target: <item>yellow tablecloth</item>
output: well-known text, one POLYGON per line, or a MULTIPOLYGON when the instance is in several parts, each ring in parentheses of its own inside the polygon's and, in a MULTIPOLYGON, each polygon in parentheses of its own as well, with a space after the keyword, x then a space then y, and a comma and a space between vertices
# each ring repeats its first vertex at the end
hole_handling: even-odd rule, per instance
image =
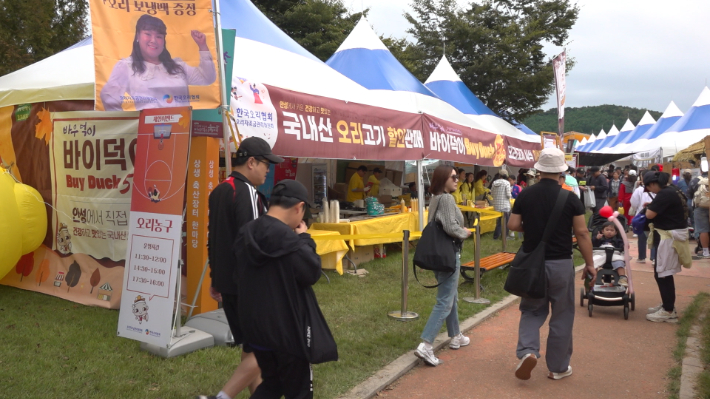
POLYGON ((480 214, 481 218, 481 234, 495 231, 496 220, 502 216, 502 213, 495 211, 492 206, 487 207, 483 208, 473 207, 458 205, 459 209, 463 212, 475 212, 480 214))
MULTIPOLYGON (((360 235, 377 234, 398 233, 409 229, 411 233, 417 230, 418 222, 418 213, 412 212, 410 213, 403 213, 344 223, 313 223, 312 228, 318 230, 324 230, 337 232, 343 235, 360 235)), ((389 238, 356 239, 347 241, 350 247, 390 243, 401 242, 402 238, 389 237, 389 238)))
MULTIPOLYGON (((316 240, 316 253, 321 257, 323 269, 335 269, 341 276, 343 273, 342 261, 348 250, 348 246, 344 240, 316 240)), ((317 236, 334 235, 340 235, 340 233, 333 231, 320 230, 311 228, 307 232, 313 237, 317 236)))

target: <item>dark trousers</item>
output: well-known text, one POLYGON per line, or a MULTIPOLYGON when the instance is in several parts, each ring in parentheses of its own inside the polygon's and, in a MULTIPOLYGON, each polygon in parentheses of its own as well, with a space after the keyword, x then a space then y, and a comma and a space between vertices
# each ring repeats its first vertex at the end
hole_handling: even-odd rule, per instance
POLYGON ((262 382, 257 388, 250 398, 253 399, 278 399, 283 396, 287 399, 313 399, 312 370, 311 366, 307 361, 283 352, 273 351, 264 351, 255 349, 254 353, 261 371, 262 382))
POLYGON ((504 219, 507 227, 507 223, 509 219, 510 213, 511 212, 502 212, 503 216, 500 218, 496 219, 496 225, 494 233, 493 238, 496 239, 500 238, 501 236, 502 231, 501 224, 502 219, 504 219))
MULTIPOLYGON (((663 309, 671 313, 675 307, 676 292, 673 275, 663 277, 659 277, 657 271, 656 272, 657 258, 654 262, 654 277, 659 288, 661 298, 663 305, 663 309)), ((660 237, 658 233, 654 231, 653 244, 653 249, 657 251, 658 245, 660 241, 660 237)), ((652 249, 652 256, 655 256, 655 254, 652 249)))

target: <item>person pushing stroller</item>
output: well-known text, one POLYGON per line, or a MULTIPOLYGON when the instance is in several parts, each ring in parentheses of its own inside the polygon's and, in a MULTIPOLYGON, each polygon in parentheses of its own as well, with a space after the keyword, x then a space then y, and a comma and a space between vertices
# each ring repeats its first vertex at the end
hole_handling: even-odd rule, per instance
MULTIPOLYGON (((615 248, 611 263, 613 269, 619 274, 619 280, 618 284, 628 288, 628 282, 626 274, 624 257, 622 253, 624 248, 623 239, 621 238, 616 226, 613 222, 607 221, 602 225, 600 229, 594 232, 592 236, 592 244, 594 248, 611 246, 615 248)), ((593 256, 594 266, 598 269, 604 266, 607 260, 606 250, 594 249, 593 256)))

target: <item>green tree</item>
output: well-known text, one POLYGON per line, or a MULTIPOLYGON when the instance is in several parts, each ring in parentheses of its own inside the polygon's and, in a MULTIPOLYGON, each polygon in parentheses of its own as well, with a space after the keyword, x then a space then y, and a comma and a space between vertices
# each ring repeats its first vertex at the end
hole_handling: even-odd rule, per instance
MULTIPOLYGON (((423 82, 433 70, 443 54, 445 45, 447 58, 464 83, 493 111, 509 119, 522 120, 540 109, 554 89, 553 73, 550 59, 543 51, 543 45, 549 43, 563 47, 576 20, 580 9, 569 0, 492 0, 472 1, 464 10, 458 7, 455 0, 415 0, 412 4, 414 12, 405 16, 412 26, 408 31, 414 38, 413 49, 404 49, 407 56, 419 57, 419 66, 412 72, 423 82)), ((568 71, 573 65, 574 61, 568 57, 568 71)))
POLYGON ((41 60, 54 54, 72 45, 86 37, 88 30, 88 2, 84 0, 0 0, 0 76, 4 75, 41 60))
POLYGON ((321 60, 325 61, 334 54, 337 49, 354 27, 364 13, 350 13, 341 0, 254 0, 254 4, 273 22, 287 34, 302 46, 321 60))
MULTIPOLYGON (((602 128, 608 132, 613 123, 620 130, 628 117, 634 125, 637 125, 643 116, 646 110, 630 107, 605 104, 606 105, 578 107, 567 107, 565 110, 565 130, 591 134, 598 134, 602 128)), ((540 112, 533 115, 524 120, 524 124, 535 132, 546 131, 557 132, 557 108, 552 108, 544 112, 540 112)), ((661 112, 648 110, 651 115, 654 119, 658 120, 662 114, 661 112)))

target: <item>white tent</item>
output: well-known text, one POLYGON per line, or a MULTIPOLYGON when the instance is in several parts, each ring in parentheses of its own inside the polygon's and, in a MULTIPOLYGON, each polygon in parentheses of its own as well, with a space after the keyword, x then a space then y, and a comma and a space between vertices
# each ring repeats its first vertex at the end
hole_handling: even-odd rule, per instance
POLYGON ((658 137, 670 128, 683 116, 683 112, 679 109, 673 101, 671 101, 662 115, 657 122, 643 132, 636 132, 626 140, 626 143, 618 146, 615 153, 629 153, 642 151, 639 148, 645 148, 648 142, 658 137))
POLYGON ((647 110, 636 127, 624 134, 623 130, 611 143, 606 149, 601 152, 605 153, 616 154, 624 153, 621 150, 626 146, 626 142, 635 140, 649 130, 656 122, 647 110))
POLYGON ((620 130, 612 134, 611 132, 603 142, 597 148, 594 152, 605 153, 614 141, 620 140, 622 138, 627 136, 635 127, 633 123, 627 117, 627 120, 620 130))
POLYGON ((669 157, 697 142, 710 134, 710 89, 705 87, 695 102, 685 115, 666 131, 655 138, 638 146, 640 151, 649 151, 661 148, 663 157, 669 157))
POLYGON ((506 135, 526 141, 533 142, 540 142, 540 136, 531 131, 523 125, 520 125, 533 134, 527 133, 504 120, 487 107, 463 82, 448 61, 444 55, 434 70, 425 83, 425 86, 441 99, 452 105, 475 121, 482 121, 493 128, 502 132, 506 135))

